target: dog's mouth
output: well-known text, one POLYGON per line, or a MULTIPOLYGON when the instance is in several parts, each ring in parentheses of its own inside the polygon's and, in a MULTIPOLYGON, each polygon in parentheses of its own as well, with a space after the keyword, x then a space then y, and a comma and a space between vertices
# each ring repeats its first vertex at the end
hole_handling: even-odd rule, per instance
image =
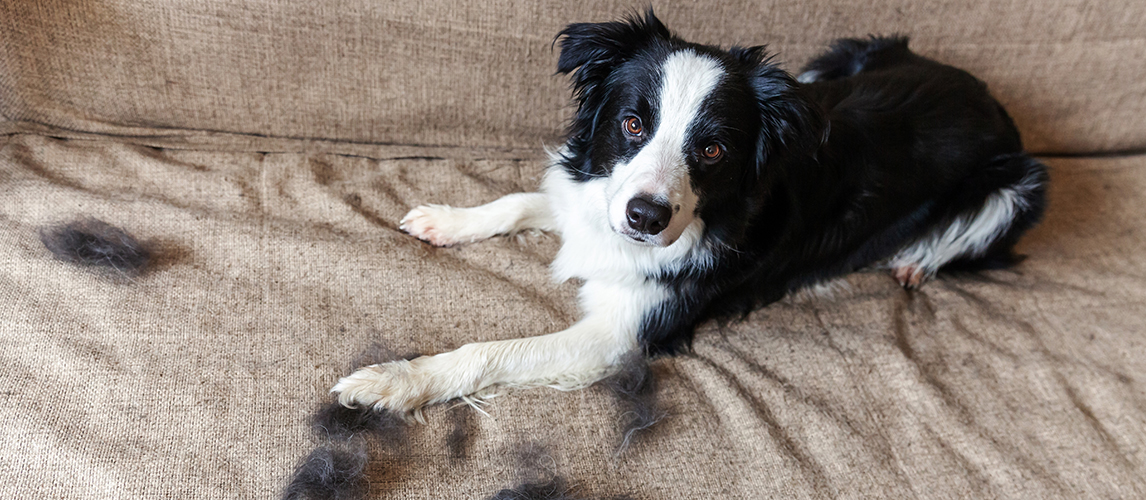
POLYGON ((620 229, 611 225, 613 232, 629 242, 640 246, 657 247, 667 247, 673 244, 677 238, 667 239, 661 234, 652 235, 638 232, 632 230, 620 229))

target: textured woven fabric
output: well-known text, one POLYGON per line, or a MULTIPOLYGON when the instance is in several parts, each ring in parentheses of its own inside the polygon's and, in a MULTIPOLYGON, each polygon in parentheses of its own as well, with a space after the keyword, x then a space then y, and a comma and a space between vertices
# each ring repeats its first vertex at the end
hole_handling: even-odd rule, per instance
MULTIPOLYGON (((438 352, 472 341, 531 335, 561 329, 576 320, 575 284, 551 284, 546 266, 558 246, 554 236, 530 235, 438 250, 397 232, 394 224, 411 205, 434 201, 468 206, 538 185, 541 151, 522 154, 476 149, 460 154, 379 147, 352 155, 163 150, 114 142, 13 135, 0 148, 0 450, 0 497, 9 498, 266 498, 279 494, 296 462, 314 447, 307 416, 330 397, 326 391, 363 354, 381 346, 394 352, 438 352), (156 249, 153 271, 128 281, 54 260, 37 238, 38 227, 81 215, 95 216, 125 229, 156 249)), ((435 406, 427 412, 428 424, 411 427, 404 448, 381 450, 367 472, 375 498, 485 498, 519 479, 517 449, 534 442, 548 454, 543 466, 566 478, 586 497, 628 494, 635 498, 1140 498, 1146 495, 1146 316, 1146 261, 1141 257, 1146 238, 1146 155, 1119 159, 1049 160, 1053 178, 1048 218, 1019 248, 1030 257, 1014 270, 944 277, 908 293, 881 271, 855 274, 828 299, 794 299, 775 304, 727 327, 703 326, 692 354, 653 363, 666 418, 617 457, 619 410, 604 391, 504 390, 481 415, 468 407, 435 406)))
MULTIPOLYGON (((156 0, 4 0, 0 2, 0 114, 18 126, 45 125, 72 131, 154 136, 219 131, 278 137, 326 139, 373 143, 536 148, 558 136, 569 112, 565 79, 554 75, 556 54, 550 47, 554 36, 567 22, 611 20, 648 2, 459 2, 454 0, 301 2, 233 0, 160 1, 156 0)), ((1079 152, 1146 149, 1146 57, 1146 3, 1139 1, 1088 2, 1075 0, 940 3, 897 0, 876 5, 840 0, 802 2, 741 1, 658 6, 660 17, 687 39, 726 45, 768 44, 788 69, 795 70, 835 38, 876 33, 907 33, 919 52, 964 67, 984 79, 1013 114, 1032 152, 1079 152)))
MULTIPOLYGON (((148 0, 0 0, 0 498, 272 498, 280 494, 295 465, 317 445, 307 421, 336 380, 374 352, 437 353, 469 342, 529 336, 562 329, 577 320, 576 283, 552 284, 547 267, 559 244, 551 235, 527 235, 447 249, 432 248, 397 231, 397 221, 413 205, 436 201, 465 207, 538 186, 544 144, 552 145, 570 111, 565 79, 554 75, 553 35, 567 22, 608 20, 647 3, 563 2, 148 0), (131 278, 55 260, 38 238, 41 227, 90 215, 125 229, 153 250, 150 271, 131 278)), ((1013 114, 1031 150, 1106 157, 1047 158, 1052 178, 1048 219, 1019 245, 1029 258, 1012 270, 943 277, 909 293, 880 271, 851 275, 827 298, 788 298, 727 326, 704 324, 691 354, 653 362, 661 406, 669 415, 618 456, 620 409, 605 391, 503 390, 481 414, 466 406, 435 405, 398 447, 377 447, 366 473, 372 498, 484 498, 523 479, 521 450, 531 450, 532 467, 565 477, 579 497, 686 498, 1146 498, 1146 218, 1146 155, 1112 155, 1146 147, 1146 3, 1138 1, 883 2, 738 2, 657 6, 659 16, 686 38, 725 45, 767 43, 793 71, 835 37, 897 32, 911 35, 917 51, 970 70, 985 80, 1013 114)))

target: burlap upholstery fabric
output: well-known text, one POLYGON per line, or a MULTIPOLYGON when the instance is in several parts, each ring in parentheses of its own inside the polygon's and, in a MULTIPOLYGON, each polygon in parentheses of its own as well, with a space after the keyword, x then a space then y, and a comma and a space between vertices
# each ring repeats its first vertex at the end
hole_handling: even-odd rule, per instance
MULTIPOLYGON (((544 139, 557 136, 566 109, 564 82, 552 76, 551 34, 565 21, 611 19, 622 8, 591 3, 525 5, 238 2, 6 2, 0 8, 0 113, 7 119, 0 140, 0 492, 3 498, 265 498, 278 496, 296 462, 316 445, 306 422, 336 379, 369 351, 438 352, 472 342, 557 331, 576 320, 576 283, 552 284, 546 267, 559 242, 551 235, 528 235, 448 249, 434 249, 396 231, 396 221, 413 205, 432 201, 468 206, 537 187, 544 139), (151 272, 130 280, 55 261, 38 240, 38 227, 82 215, 98 217, 137 235, 158 251, 151 272)), ((488 418, 467 407, 434 406, 398 449, 380 450, 368 473, 374 498, 484 498, 520 479, 515 449, 537 442, 552 460, 544 465, 573 482, 582 497, 628 494, 633 498, 1146 498, 1146 258, 1146 156, 1110 153, 1142 147, 1143 66, 1125 63, 1142 54, 1141 4, 1035 3, 858 6, 825 1, 721 6, 656 6, 682 32, 710 42, 767 42, 800 62, 833 36, 895 30, 914 34, 922 50, 982 74, 1011 108, 1033 147, 1045 151, 1100 152, 1093 157, 1045 157, 1053 178, 1047 220, 1019 246, 1029 258, 1013 270, 945 277, 909 293, 880 271, 851 275, 830 299, 787 299, 728 326, 704 325, 692 354, 653 363, 667 417, 623 454, 617 456, 619 410, 605 391, 506 390, 491 402, 488 418)))
MULTIPOLYGON (((536 186, 540 153, 523 159, 473 150, 459 157, 415 158, 381 147, 369 156, 165 151, 119 143, 16 135, 0 149, 0 205, 3 427, 0 492, 4 497, 133 498, 200 497, 265 498, 277 494, 294 464, 313 446, 306 420, 339 375, 377 343, 395 352, 441 351, 475 339, 509 338, 561 329, 576 319, 575 285, 550 283, 545 265, 557 247, 552 236, 523 236, 450 249, 434 249, 395 231, 394 223, 410 205, 433 200, 472 205, 536 186), (80 214, 94 215, 130 230, 159 249, 155 270, 126 283, 53 260, 37 239, 37 227, 80 214)), ((437 406, 428 412, 429 424, 410 429, 407 452, 383 456, 372 470, 373 492, 380 498, 482 498, 516 481, 515 447, 535 441, 547 446, 557 469, 589 494, 631 494, 635 498, 820 498, 824 497, 1137 498, 1143 494, 1146 405, 1142 304, 1146 286, 1143 258, 1146 157, 1052 161, 1052 205, 1047 221, 1021 247, 1031 257, 1015 270, 941 279, 909 294, 883 273, 854 274, 832 299, 778 303, 726 328, 703 327, 694 354, 654 363, 667 418, 622 456, 616 457, 618 411, 604 391, 509 390, 492 402, 490 419, 464 407, 437 406), (469 438, 461 456, 452 456, 446 437, 460 426, 469 438)))
MULTIPOLYGON (((9 120, 79 131, 137 135, 181 135, 196 130, 376 143, 536 148, 558 136, 568 111, 564 79, 553 76, 556 57, 549 44, 560 28, 568 22, 608 20, 647 4, 548 0, 528 3, 439 0, 293 2, 234 0, 161 1, 157 0, 6 0, 0 4, 0 105, 9 120)), ((839 0, 798 1, 739 1, 656 6, 667 23, 689 39, 726 45, 767 44, 792 71, 835 38, 875 33, 912 35, 917 51, 966 68, 984 79, 1014 115, 1032 152, 1082 153, 1146 148, 1146 57, 1146 3, 1138 1, 1090 2, 1060 0, 925 2, 898 0, 872 5, 839 0)))

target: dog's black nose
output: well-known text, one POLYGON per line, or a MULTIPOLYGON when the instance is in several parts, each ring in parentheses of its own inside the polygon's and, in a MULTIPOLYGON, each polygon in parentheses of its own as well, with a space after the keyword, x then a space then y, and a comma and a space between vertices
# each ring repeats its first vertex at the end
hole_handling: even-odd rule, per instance
POLYGON ((656 235, 666 228, 673 214, 671 207, 648 198, 640 196, 632 199, 627 203, 626 212, 628 223, 633 230, 650 235, 656 235))

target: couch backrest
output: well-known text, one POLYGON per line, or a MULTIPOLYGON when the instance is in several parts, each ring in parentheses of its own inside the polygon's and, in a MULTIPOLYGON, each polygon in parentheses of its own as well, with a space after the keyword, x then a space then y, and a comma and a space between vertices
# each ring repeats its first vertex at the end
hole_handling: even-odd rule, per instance
MULTIPOLYGON (((616 6, 596 1, 341 0, 337 1, 233 0, 0 0, 0 113, 7 121, 86 132, 138 135, 176 134, 187 130, 349 141, 475 147, 537 147, 557 139, 570 112, 566 80, 554 74, 556 54, 550 47, 556 31, 569 22, 610 20, 647 4, 616 6)), ((793 72, 833 38, 892 32, 910 35, 917 52, 966 68, 988 82, 1016 119, 1032 152, 1083 153, 1146 149, 1146 2, 1053 0, 922 2, 915 0, 890 0, 875 6, 843 0, 784 1, 735 0, 687 5, 656 4, 658 15, 673 29, 688 39, 725 45, 767 44, 793 72)))

